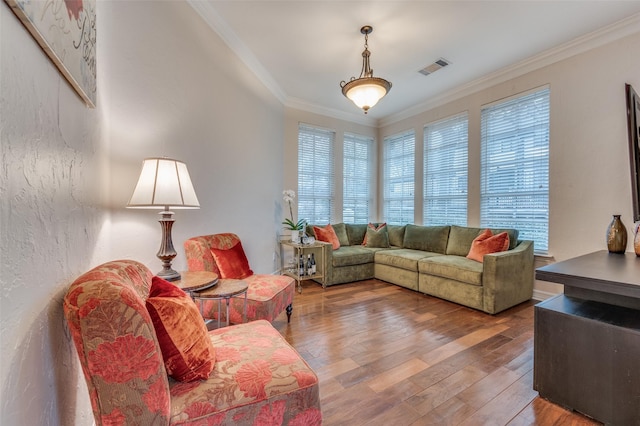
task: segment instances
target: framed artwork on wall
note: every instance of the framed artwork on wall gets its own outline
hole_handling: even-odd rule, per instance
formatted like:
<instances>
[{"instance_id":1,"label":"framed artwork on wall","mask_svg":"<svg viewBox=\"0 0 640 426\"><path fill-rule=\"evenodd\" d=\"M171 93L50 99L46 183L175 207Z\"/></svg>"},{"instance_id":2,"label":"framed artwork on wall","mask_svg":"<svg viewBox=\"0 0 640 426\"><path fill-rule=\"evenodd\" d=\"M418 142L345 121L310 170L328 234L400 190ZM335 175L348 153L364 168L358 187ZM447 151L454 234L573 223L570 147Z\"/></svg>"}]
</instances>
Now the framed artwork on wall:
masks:
<instances>
[{"instance_id":1,"label":"framed artwork on wall","mask_svg":"<svg viewBox=\"0 0 640 426\"><path fill-rule=\"evenodd\" d=\"M46 53L66 79L88 106L94 109L96 101L96 0L4 0L10 7Z\"/></svg>"},{"instance_id":2,"label":"framed artwork on wall","mask_svg":"<svg viewBox=\"0 0 640 426\"><path fill-rule=\"evenodd\" d=\"M632 184L633 218L634 222L640 221L640 98L631 85L625 84L626 94L626 103L630 157Z\"/></svg>"}]
</instances>

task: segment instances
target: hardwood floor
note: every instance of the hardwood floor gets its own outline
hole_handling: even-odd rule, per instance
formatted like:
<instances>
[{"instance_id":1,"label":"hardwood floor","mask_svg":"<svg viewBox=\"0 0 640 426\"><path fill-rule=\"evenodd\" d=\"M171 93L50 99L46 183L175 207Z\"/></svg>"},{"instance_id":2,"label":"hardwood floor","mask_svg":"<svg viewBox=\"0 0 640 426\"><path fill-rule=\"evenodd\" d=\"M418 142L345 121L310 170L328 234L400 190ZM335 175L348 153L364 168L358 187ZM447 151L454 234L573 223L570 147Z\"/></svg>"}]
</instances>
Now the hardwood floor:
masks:
<instances>
[{"instance_id":1,"label":"hardwood floor","mask_svg":"<svg viewBox=\"0 0 640 426\"><path fill-rule=\"evenodd\" d=\"M322 288L319 284L310 281L303 283L303 294L296 293L291 323L287 324L284 312L273 324L300 353L319 376L322 408L325 425L540 425L596 425L600 424L577 413L568 411L541 398L533 388L533 319L535 302L528 302L493 316L376 280L370 280Z\"/></svg>"}]
</instances>

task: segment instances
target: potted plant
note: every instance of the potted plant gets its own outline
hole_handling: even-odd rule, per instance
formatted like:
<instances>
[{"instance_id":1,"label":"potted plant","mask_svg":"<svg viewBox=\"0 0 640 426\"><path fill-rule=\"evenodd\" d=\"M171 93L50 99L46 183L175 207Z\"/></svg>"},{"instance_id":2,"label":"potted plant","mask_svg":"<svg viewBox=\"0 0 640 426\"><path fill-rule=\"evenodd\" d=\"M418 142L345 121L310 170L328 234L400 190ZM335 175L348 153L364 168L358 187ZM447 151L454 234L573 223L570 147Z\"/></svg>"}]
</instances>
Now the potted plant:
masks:
<instances>
[{"instance_id":1,"label":"potted plant","mask_svg":"<svg viewBox=\"0 0 640 426\"><path fill-rule=\"evenodd\" d=\"M285 229L291 230L291 241L299 244L300 238L300 230L304 233L305 219L300 219L295 223L292 210L292 203L295 199L295 191L291 190L283 190L283 200L289 205L290 217L285 219L282 223Z\"/></svg>"}]
</instances>

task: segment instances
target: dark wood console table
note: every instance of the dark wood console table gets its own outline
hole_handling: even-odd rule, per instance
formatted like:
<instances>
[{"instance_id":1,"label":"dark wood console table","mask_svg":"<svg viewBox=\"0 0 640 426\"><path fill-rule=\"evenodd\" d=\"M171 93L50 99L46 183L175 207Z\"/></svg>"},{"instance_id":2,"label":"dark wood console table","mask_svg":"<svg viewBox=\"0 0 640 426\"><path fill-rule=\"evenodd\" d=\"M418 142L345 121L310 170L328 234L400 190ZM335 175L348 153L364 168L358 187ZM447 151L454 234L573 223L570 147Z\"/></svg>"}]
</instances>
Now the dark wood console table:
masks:
<instances>
[{"instance_id":1,"label":"dark wood console table","mask_svg":"<svg viewBox=\"0 0 640 426\"><path fill-rule=\"evenodd\" d=\"M606 424L617 425L640 425L640 259L633 253L611 254L606 251L599 251L536 269L536 279L564 284L564 294L557 295L535 306L534 353L534 388L542 397L567 408L575 410Z\"/></svg>"}]
</instances>

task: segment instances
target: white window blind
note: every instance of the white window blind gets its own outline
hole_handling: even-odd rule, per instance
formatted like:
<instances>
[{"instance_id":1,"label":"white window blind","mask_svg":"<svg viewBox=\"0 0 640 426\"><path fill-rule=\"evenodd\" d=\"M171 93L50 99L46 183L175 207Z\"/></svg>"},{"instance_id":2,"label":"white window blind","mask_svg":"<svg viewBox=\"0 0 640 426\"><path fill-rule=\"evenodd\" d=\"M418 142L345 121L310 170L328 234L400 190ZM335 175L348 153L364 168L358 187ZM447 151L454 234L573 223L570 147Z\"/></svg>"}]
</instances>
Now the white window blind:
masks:
<instances>
[{"instance_id":1,"label":"white window blind","mask_svg":"<svg viewBox=\"0 0 640 426\"><path fill-rule=\"evenodd\" d=\"M546 253L548 249L549 191L549 88L541 90L481 109L481 226L486 227L506 227L518 229L520 238L533 240L536 252Z\"/></svg>"},{"instance_id":2,"label":"white window blind","mask_svg":"<svg viewBox=\"0 0 640 426\"><path fill-rule=\"evenodd\" d=\"M300 124L298 140L298 219L304 219L310 224L329 224L333 215L333 193L334 183L333 150L335 135L333 131Z\"/></svg>"},{"instance_id":3,"label":"white window blind","mask_svg":"<svg viewBox=\"0 0 640 426\"><path fill-rule=\"evenodd\" d=\"M370 209L372 201L372 189L373 153L373 138L360 135L345 133L344 138L343 171L343 223L368 223L370 219Z\"/></svg>"},{"instance_id":4,"label":"white window blind","mask_svg":"<svg viewBox=\"0 0 640 426\"><path fill-rule=\"evenodd\" d=\"M424 132L424 196L423 225L452 225L467 226L468 140L468 113L464 113L427 125Z\"/></svg>"},{"instance_id":5,"label":"white window blind","mask_svg":"<svg viewBox=\"0 0 640 426\"><path fill-rule=\"evenodd\" d=\"M415 153L415 136L414 131L408 132L384 138L383 171L383 220L389 224L399 224L414 223Z\"/></svg>"}]
</instances>

